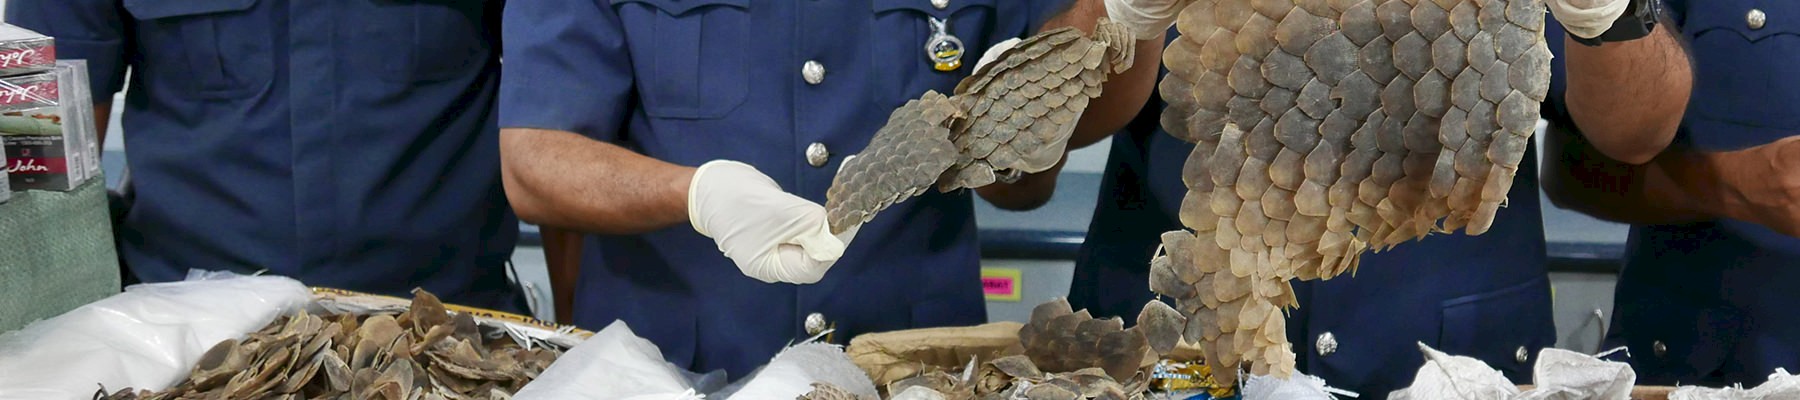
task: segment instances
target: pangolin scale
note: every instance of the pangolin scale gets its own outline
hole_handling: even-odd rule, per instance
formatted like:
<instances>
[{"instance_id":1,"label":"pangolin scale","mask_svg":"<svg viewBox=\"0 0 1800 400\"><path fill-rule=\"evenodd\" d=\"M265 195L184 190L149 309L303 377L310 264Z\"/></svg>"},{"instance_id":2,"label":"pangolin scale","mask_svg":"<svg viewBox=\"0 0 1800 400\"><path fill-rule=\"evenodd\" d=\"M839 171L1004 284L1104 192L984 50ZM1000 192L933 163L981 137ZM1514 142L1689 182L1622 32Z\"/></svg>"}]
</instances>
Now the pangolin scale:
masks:
<instances>
[{"instance_id":1,"label":"pangolin scale","mask_svg":"<svg viewBox=\"0 0 1800 400\"><path fill-rule=\"evenodd\" d=\"M1134 40L1121 24L1103 20L1097 24L1091 37L1072 27L1058 28L1026 38L961 81L951 97L932 91L894 111L862 152L844 162L827 193L828 221L834 234L871 220L880 210L922 193L934 185L941 191L980 187L999 181L1010 181L1021 174L1045 171L1059 162L1078 119L1092 98L1098 97L1109 73L1127 70L1133 62Z\"/></svg>"},{"instance_id":2,"label":"pangolin scale","mask_svg":"<svg viewBox=\"0 0 1800 400\"><path fill-rule=\"evenodd\" d=\"M1179 219L1189 230L1167 232L1151 268L1151 290L1176 299L1181 313L1189 317L1183 338L1199 345L1220 382L1231 382L1243 363L1255 374L1290 375L1296 357L1286 338L1284 310L1298 305L1289 280L1329 279L1357 267L1360 254L1439 232L1485 233L1505 199L1539 117L1539 105L1548 91L1550 55L1542 31L1546 12L1540 0L1194 0L1181 11L1176 25L1181 35L1169 44L1162 59L1169 72L1158 87L1168 105L1161 124L1169 134L1196 144L1181 174L1189 191L1181 204Z\"/></svg>"}]
</instances>

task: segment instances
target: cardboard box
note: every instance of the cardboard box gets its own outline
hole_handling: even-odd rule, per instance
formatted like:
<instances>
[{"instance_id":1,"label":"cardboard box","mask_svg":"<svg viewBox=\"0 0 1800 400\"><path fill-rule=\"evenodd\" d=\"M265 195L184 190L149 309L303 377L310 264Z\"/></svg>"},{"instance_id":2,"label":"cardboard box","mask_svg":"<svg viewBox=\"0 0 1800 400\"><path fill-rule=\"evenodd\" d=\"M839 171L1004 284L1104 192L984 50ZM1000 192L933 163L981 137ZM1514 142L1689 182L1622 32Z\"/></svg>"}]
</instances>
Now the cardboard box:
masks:
<instances>
[{"instance_id":1,"label":"cardboard box","mask_svg":"<svg viewBox=\"0 0 1800 400\"><path fill-rule=\"evenodd\" d=\"M56 62L53 38L24 28L8 24L0 24L0 77L18 75L51 70Z\"/></svg>"},{"instance_id":2,"label":"cardboard box","mask_svg":"<svg viewBox=\"0 0 1800 400\"><path fill-rule=\"evenodd\" d=\"M4 146L12 190L42 190L69 191L99 175L99 149L87 79L85 61L60 61L53 71L5 78L0 78L0 146Z\"/></svg>"}]
</instances>

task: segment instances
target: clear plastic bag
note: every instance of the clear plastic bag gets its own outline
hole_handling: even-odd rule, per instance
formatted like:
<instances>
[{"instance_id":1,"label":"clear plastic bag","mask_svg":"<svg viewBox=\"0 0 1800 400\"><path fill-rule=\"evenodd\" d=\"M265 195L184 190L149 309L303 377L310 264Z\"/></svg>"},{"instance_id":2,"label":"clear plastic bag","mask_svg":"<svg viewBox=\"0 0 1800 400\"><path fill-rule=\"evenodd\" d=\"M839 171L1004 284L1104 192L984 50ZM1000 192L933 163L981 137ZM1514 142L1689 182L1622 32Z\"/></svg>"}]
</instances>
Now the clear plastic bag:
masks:
<instances>
[{"instance_id":1,"label":"clear plastic bag","mask_svg":"<svg viewBox=\"0 0 1800 400\"><path fill-rule=\"evenodd\" d=\"M123 292L0 336L0 399L87 399L103 387L110 392L127 388L161 390L180 381L204 352L224 339L239 337L305 305L311 297L309 290L297 281L284 277L211 275L201 280L135 285Z\"/></svg>"}]
</instances>

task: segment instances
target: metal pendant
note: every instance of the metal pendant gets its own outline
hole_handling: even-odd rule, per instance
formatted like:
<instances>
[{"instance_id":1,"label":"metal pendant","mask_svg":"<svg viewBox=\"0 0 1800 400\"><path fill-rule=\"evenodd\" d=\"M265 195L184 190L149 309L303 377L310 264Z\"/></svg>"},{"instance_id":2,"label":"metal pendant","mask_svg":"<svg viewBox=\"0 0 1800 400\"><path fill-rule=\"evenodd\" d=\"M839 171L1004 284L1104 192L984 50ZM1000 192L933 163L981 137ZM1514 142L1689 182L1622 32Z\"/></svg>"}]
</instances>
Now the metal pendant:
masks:
<instances>
[{"instance_id":1,"label":"metal pendant","mask_svg":"<svg viewBox=\"0 0 1800 400\"><path fill-rule=\"evenodd\" d=\"M962 41L948 32L947 20L929 17L929 22L932 29L932 34L928 40L925 47L927 57L932 61L936 70L941 71L950 71L958 69L962 65L961 60L964 50L964 45Z\"/></svg>"}]
</instances>

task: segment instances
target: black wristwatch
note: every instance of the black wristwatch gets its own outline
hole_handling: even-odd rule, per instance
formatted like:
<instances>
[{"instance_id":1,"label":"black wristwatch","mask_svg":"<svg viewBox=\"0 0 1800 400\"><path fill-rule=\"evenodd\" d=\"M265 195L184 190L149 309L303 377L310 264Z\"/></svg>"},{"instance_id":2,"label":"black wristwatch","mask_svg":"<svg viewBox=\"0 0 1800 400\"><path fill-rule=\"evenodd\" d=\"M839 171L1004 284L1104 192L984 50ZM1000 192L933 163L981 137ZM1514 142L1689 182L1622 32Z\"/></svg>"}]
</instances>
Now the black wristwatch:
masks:
<instances>
[{"instance_id":1,"label":"black wristwatch","mask_svg":"<svg viewBox=\"0 0 1800 400\"><path fill-rule=\"evenodd\" d=\"M1625 11L1612 25L1609 29L1596 38L1581 38L1570 33L1569 37L1578 43L1588 46L1598 46L1605 42L1618 42L1634 40L1648 36L1654 29L1661 15L1661 0L1628 0L1629 2Z\"/></svg>"}]
</instances>

